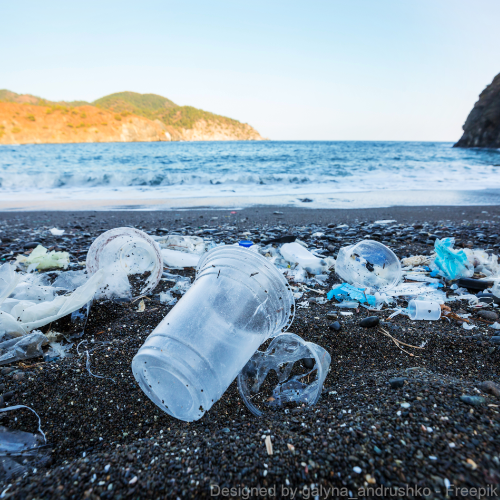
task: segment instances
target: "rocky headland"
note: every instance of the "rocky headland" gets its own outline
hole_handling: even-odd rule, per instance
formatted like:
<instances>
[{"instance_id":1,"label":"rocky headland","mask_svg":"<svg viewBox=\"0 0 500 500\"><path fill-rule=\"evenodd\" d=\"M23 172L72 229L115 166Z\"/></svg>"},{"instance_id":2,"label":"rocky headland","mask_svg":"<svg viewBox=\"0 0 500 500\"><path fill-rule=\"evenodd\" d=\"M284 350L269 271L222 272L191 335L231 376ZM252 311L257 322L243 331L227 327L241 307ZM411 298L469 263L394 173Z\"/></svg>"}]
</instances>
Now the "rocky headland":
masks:
<instances>
[{"instance_id":1,"label":"rocky headland","mask_svg":"<svg viewBox=\"0 0 500 500\"><path fill-rule=\"evenodd\" d=\"M488 86L483 90L469 115L463 127L464 132L460 140L453 146L467 148L475 147L486 148L500 148L500 74L498 74Z\"/></svg>"}]
</instances>

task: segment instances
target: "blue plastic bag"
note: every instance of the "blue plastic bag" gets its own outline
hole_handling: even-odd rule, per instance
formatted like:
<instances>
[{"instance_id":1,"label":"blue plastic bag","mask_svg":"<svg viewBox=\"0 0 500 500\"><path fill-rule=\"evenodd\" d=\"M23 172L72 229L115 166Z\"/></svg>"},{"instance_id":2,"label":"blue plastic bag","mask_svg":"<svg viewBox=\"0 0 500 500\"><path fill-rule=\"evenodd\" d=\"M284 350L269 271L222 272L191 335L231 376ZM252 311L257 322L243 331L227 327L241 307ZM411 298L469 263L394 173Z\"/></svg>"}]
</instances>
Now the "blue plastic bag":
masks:
<instances>
[{"instance_id":1,"label":"blue plastic bag","mask_svg":"<svg viewBox=\"0 0 500 500\"><path fill-rule=\"evenodd\" d=\"M471 277L474 272L474 267L468 260L464 250L457 250L453 249L455 238L435 239L435 250L437 255L431 265L432 270L438 270L440 274L450 280L454 280L463 277Z\"/></svg>"},{"instance_id":2,"label":"blue plastic bag","mask_svg":"<svg viewBox=\"0 0 500 500\"><path fill-rule=\"evenodd\" d=\"M336 285L333 289L328 292L327 297L330 301L334 296L337 300L342 301L347 298L359 301L361 304L366 302L370 305L376 305L376 300L375 296L371 295L365 293L363 288L357 288L349 284L345 283L343 284Z\"/></svg>"}]
</instances>

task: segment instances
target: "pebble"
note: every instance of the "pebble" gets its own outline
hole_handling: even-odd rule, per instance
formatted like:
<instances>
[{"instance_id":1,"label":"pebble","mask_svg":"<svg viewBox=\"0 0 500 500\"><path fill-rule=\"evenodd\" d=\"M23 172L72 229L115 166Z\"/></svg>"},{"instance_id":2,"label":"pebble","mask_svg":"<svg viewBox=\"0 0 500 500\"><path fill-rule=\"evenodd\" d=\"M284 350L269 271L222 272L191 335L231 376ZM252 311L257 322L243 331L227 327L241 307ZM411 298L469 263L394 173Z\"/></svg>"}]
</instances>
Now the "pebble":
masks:
<instances>
[{"instance_id":1,"label":"pebble","mask_svg":"<svg viewBox=\"0 0 500 500\"><path fill-rule=\"evenodd\" d=\"M495 321L499 318L498 314L493 311L485 310L481 310L477 315L483 319L491 321Z\"/></svg>"},{"instance_id":2,"label":"pebble","mask_svg":"<svg viewBox=\"0 0 500 500\"><path fill-rule=\"evenodd\" d=\"M29 242L25 243L22 245L24 249L33 249L42 244L40 242L32 241L34 242Z\"/></svg>"},{"instance_id":3,"label":"pebble","mask_svg":"<svg viewBox=\"0 0 500 500\"><path fill-rule=\"evenodd\" d=\"M500 344L500 336L493 336L490 338L490 342L494 344Z\"/></svg>"},{"instance_id":4,"label":"pebble","mask_svg":"<svg viewBox=\"0 0 500 500\"><path fill-rule=\"evenodd\" d=\"M486 399L480 396L461 395L459 399L465 403L476 406L486 403Z\"/></svg>"},{"instance_id":5,"label":"pebble","mask_svg":"<svg viewBox=\"0 0 500 500\"><path fill-rule=\"evenodd\" d=\"M365 318L359 322L359 325L364 328L372 328L378 325L380 321L379 317L377 316L371 316Z\"/></svg>"},{"instance_id":6,"label":"pebble","mask_svg":"<svg viewBox=\"0 0 500 500\"><path fill-rule=\"evenodd\" d=\"M500 398L500 385L492 381L485 381L478 385L479 389L488 394L492 394L498 398Z\"/></svg>"},{"instance_id":7,"label":"pebble","mask_svg":"<svg viewBox=\"0 0 500 500\"><path fill-rule=\"evenodd\" d=\"M393 378L389 380L389 385L390 383L391 388L395 389L403 387L406 379L406 377L400 377L396 378Z\"/></svg>"},{"instance_id":8,"label":"pebble","mask_svg":"<svg viewBox=\"0 0 500 500\"><path fill-rule=\"evenodd\" d=\"M302 362L305 368L310 370L311 369L314 367L315 363L315 359L313 358L304 358L303 357Z\"/></svg>"},{"instance_id":9,"label":"pebble","mask_svg":"<svg viewBox=\"0 0 500 500\"><path fill-rule=\"evenodd\" d=\"M329 325L330 330L339 331L341 328L341 326L339 322L337 321L334 322Z\"/></svg>"}]
</instances>

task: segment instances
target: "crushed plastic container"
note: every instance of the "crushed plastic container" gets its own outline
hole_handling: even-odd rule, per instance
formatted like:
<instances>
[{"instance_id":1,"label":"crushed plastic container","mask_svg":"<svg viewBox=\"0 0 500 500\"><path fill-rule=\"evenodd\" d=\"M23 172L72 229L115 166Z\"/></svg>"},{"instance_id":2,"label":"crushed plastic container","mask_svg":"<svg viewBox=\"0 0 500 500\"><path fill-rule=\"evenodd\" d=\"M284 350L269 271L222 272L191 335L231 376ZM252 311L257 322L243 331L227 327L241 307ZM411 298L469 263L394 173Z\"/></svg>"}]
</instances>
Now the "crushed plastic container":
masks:
<instances>
[{"instance_id":1,"label":"crushed plastic container","mask_svg":"<svg viewBox=\"0 0 500 500\"><path fill-rule=\"evenodd\" d=\"M324 381L327 375L331 360L330 356L326 350L316 344L304 341L301 337L292 333L283 333L274 339L265 352L257 351L248 362L238 376L238 387L241 397L248 408L253 414L260 416L264 413L283 406L293 404L297 405L305 403L310 406L315 405L321 394ZM272 370L278 377L278 385L265 379Z\"/></svg>"},{"instance_id":2,"label":"crushed plastic container","mask_svg":"<svg viewBox=\"0 0 500 500\"><path fill-rule=\"evenodd\" d=\"M411 300L408 305L408 315L411 320L422 320L435 321L440 319L441 315L441 307L440 303L436 302L427 301L421 300Z\"/></svg>"},{"instance_id":3,"label":"crushed plastic container","mask_svg":"<svg viewBox=\"0 0 500 500\"><path fill-rule=\"evenodd\" d=\"M195 282L148 338L132 361L133 373L141 388L149 398L163 410L174 417L186 421L199 420L223 394L260 345L267 339L287 329L293 319L294 307L294 298L288 283L277 268L261 255L236 246L224 246L215 248L203 256L198 268Z\"/></svg>"},{"instance_id":4,"label":"crushed plastic container","mask_svg":"<svg viewBox=\"0 0 500 500\"><path fill-rule=\"evenodd\" d=\"M371 287L379 290L388 287L395 287L401 280L402 273L401 268L401 264L397 256L386 246L376 241L370 240L362 240L356 244L344 247L339 250L338 256L336 261L335 270L336 274L348 283L362 288Z\"/></svg>"},{"instance_id":5,"label":"crushed plastic container","mask_svg":"<svg viewBox=\"0 0 500 500\"><path fill-rule=\"evenodd\" d=\"M163 270L163 259L159 245L147 234L134 228L124 227L110 230L102 234L92 243L87 254L86 265L89 274L94 274L100 269L115 270L129 275L147 275L139 294L145 294L153 290L160 281Z\"/></svg>"}]
</instances>

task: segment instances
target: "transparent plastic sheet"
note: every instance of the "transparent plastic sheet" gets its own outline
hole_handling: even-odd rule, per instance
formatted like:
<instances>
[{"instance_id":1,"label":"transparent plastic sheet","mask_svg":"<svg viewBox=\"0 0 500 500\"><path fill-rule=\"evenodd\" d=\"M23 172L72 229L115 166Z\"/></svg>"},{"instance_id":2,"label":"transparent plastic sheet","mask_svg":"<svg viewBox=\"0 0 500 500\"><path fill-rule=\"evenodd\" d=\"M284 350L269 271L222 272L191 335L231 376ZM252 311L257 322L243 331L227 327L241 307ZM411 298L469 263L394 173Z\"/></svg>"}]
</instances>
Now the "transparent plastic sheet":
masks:
<instances>
[{"instance_id":1,"label":"transparent plastic sheet","mask_svg":"<svg viewBox=\"0 0 500 500\"><path fill-rule=\"evenodd\" d=\"M445 238L443 239L436 239L434 244L436 255L430 266L431 269L436 270L450 280L457 279L463 277L471 277L474 273L474 266L470 263L464 250L457 250L453 248L455 242L455 238Z\"/></svg>"},{"instance_id":2,"label":"transparent plastic sheet","mask_svg":"<svg viewBox=\"0 0 500 500\"><path fill-rule=\"evenodd\" d=\"M40 332L34 332L24 336L5 341L0 343L0 366L19 361L43 356L43 352L41 346L48 343L48 340L46 336Z\"/></svg>"},{"instance_id":3,"label":"transparent plastic sheet","mask_svg":"<svg viewBox=\"0 0 500 500\"><path fill-rule=\"evenodd\" d=\"M67 271L59 274L55 280L52 284L52 287L61 289L69 291L72 291L82 286L87 282L89 278L89 274L84 270L77 271Z\"/></svg>"},{"instance_id":4,"label":"transparent plastic sheet","mask_svg":"<svg viewBox=\"0 0 500 500\"><path fill-rule=\"evenodd\" d=\"M356 244L340 248L337 258L335 268L335 273L348 283L361 288L372 287L378 290L384 289L388 287L395 287L401 280L401 263L395 254L386 246L376 241L370 240L362 240Z\"/></svg>"},{"instance_id":5,"label":"transparent plastic sheet","mask_svg":"<svg viewBox=\"0 0 500 500\"><path fill-rule=\"evenodd\" d=\"M498 262L498 256L494 254L489 254L483 250L479 249L473 249L465 248L464 251L470 264L475 268L475 272L480 272L484 274L488 277L493 276L500 274L500 266Z\"/></svg>"},{"instance_id":6,"label":"transparent plastic sheet","mask_svg":"<svg viewBox=\"0 0 500 500\"><path fill-rule=\"evenodd\" d=\"M122 227L107 231L99 236L92 244L87 255L86 264L88 273L92 275L102 269L107 269L113 273L117 279L121 280L124 275L137 277L137 291L132 290L132 295L137 296L145 294L152 291L160 281L163 270L163 260L160 247L156 241L147 234L134 228Z\"/></svg>"},{"instance_id":7,"label":"transparent plastic sheet","mask_svg":"<svg viewBox=\"0 0 500 500\"><path fill-rule=\"evenodd\" d=\"M106 272L102 270L96 273L83 285L70 294L63 296L58 296L52 301L37 303L30 301L18 301L10 310L10 314L0 309L0 334L6 333L12 336L24 335L35 329L42 327L50 323L54 323L54 328L64 333L64 326L69 333L74 334L76 330L85 326L91 302L98 289L106 278ZM69 319L64 317L70 315Z\"/></svg>"},{"instance_id":8,"label":"transparent plastic sheet","mask_svg":"<svg viewBox=\"0 0 500 500\"><path fill-rule=\"evenodd\" d=\"M185 253L189 253L201 255L206 252L206 244L203 239L203 238L195 236L170 235L156 239L162 250L163 249L167 249Z\"/></svg>"},{"instance_id":9,"label":"transparent plastic sheet","mask_svg":"<svg viewBox=\"0 0 500 500\"><path fill-rule=\"evenodd\" d=\"M0 268L0 306L6 298L9 297L13 290L14 290L21 280L21 276L17 273L15 266L8 263L4 263Z\"/></svg>"},{"instance_id":10,"label":"transparent plastic sheet","mask_svg":"<svg viewBox=\"0 0 500 500\"><path fill-rule=\"evenodd\" d=\"M6 408L0 409L0 413L26 408L35 414L38 419L38 430L42 436L18 430L10 430L0 425L0 480L9 480L34 469L46 465L50 458L50 447L46 446L46 438L41 428L41 420L38 414L30 407L23 405L17 405Z\"/></svg>"},{"instance_id":11,"label":"transparent plastic sheet","mask_svg":"<svg viewBox=\"0 0 500 500\"><path fill-rule=\"evenodd\" d=\"M316 344L304 341L301 337L292 333L284 333L275 337L265 352L257 351L255 353L238 375L238 388L241 396L247 407L254 415L259 416L271 411L280 410L284 407L291 408L304 404L314 406L320 397L324 381L327 375L331 360L330 356L326 350Z\"/></svg>"}]
</instances>

